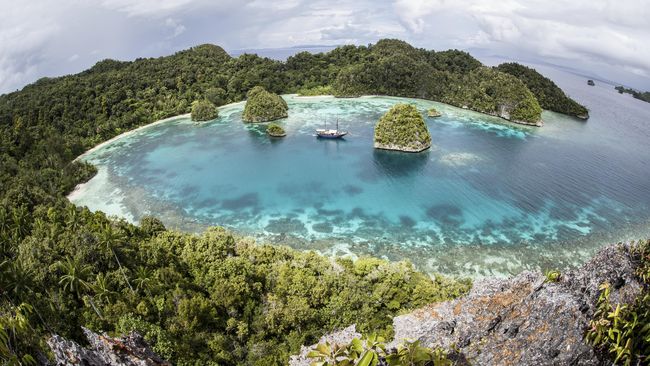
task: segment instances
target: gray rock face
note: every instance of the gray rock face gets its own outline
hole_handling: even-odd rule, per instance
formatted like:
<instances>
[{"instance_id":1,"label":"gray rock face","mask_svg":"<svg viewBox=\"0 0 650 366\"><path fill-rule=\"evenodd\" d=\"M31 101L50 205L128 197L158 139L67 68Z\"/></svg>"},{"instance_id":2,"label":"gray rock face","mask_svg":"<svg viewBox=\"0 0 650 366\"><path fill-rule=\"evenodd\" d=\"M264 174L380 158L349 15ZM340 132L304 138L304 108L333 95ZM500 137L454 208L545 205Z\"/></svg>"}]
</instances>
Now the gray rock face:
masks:
<instances>
[{"instance_id":1,"label":"gray rock face","mask_svg":"<svg viewBox=\"0 0 650 366\"><path fill-rule=\"evenodd\" d=\"M454 344L471 364L484 365L597 365L601 363L591 347L584 342L584 336L594 311L599 294L599 286L606 281L613 285L610 300L615 303L632 301L641 292L642 286L634 277L634 266L630 258L628 246L610 246L603 249L589 262L579 269L564 273L556 283L544 283L545 276L537 273L525 272L511 279L500 280L493 279L476 282L468 295L462 298L432 305L409 314L394 318L395 339L393 345L405 339L420 339L425 346L450 348Z\"/></svg>"},{"instance_id":2,"label":"gray rock face","mask_svg":"<svg viewBox=\"0 0 650 366\"><path fill-rule=\"evenodd\" d=\"M420 340L423 346L431 347L456 348L459 354L458 359L464 359L473 365L602 365L606 364L583 339L600 293L599 286L606 281L612 285L610 299L612 303L630 303L641 293L642 285L634 276L635 267L629 255L629 245L613 245L604 248L591 260L579 269L563 272L558 282L544 283L545 278L541 273L525 272L509 279L487 279L475 282L471 291L464 297L450 301L433 304L405 315L394 317L395 338L387 348L393 347L405 340ZM293 366L309 365L309 362L294 362ZM302 354L307 354L304 347Z\"/></svg>"},{"instance_id":3,"label":"gray rock face","mask_svg":"<svg viewBox=\"0 0 650 366\"><path fill-rule=\"evenodd\" d=\"M75 342L67 340L57 335L53 335L47 342L55 357L55 365L59 366L66 365L119 366L141 366L172 365L163 360L154 353L140 334L134 332L122 338L113 338L106 335L101 335L93 332L83 327L84 333L90 344L88 348L81 346Z\"/></svg>"}]
</instances>

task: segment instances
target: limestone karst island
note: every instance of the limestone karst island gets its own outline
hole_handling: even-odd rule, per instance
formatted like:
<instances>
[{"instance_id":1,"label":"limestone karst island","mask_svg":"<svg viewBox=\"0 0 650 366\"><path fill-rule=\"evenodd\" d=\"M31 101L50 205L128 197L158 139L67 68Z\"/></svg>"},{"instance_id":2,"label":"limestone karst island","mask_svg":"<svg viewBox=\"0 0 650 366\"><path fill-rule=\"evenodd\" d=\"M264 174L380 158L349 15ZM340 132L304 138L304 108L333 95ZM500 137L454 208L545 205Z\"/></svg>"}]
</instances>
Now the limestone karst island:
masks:
<instances>
[{"instance_id":1,"label":"limestone karst island","mask_svg":"<svg viewBox=\"0 0 650 366\"><path fill-rule=\"evenodd\" d=\"M560 3L399 1L275 2L133 1L29 1L4 4L0 36L0 365L442 366L461 365L650 365L650 56L648 49L650 5L634 0Z\"/></svg>"}]
</instances>

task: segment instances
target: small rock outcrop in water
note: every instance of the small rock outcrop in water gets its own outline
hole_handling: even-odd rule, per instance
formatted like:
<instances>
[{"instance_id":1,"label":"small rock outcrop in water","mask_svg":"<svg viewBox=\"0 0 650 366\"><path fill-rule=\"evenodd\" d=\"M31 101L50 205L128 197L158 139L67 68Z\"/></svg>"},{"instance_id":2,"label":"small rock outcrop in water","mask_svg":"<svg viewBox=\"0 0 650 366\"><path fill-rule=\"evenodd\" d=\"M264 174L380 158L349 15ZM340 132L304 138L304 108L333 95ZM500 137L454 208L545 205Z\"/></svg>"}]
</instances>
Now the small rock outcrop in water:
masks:
<instances>
[{"instance_id":1,"label":"small rock outcrop in water","mask_svg":"<svg viewBox=\"0 0 650 366\"><path fill-rule=\"evenodd\" d=\"M422 116L415 106L406 104L397 104L390 109L387 113L383 115L375 127L374 138L374 147L379 149L394 150L409 152L419 152L428 149L431 145L431 138L429 132Z\"/></svg>"},{"instance_id":2,"label":"small rock outcrop in water","mask_svg":"<svg viewBox=\"0 0 650 366\"><path fill-rule=\"evenodd\" d=\"M429 117L438 117L442 116L442 114L434 108L430 108L429 110L428 108L427 115Z\"/></svg>"},{"instance_id":3,"label":"small rock outcrop in water","mask_svg":"<svg viewBox=\"0 0 650 366\"><path fill-rule=\"evenodd\" d=\"M243 121L256 123L261 122L266 122L288 117L288 106L285 100L276 94L266 91L262 86L256 86L247 93L247 98L242 117Z\"/></svg>"},{"instance_id":4,"label":"small rock outcrop in water","mask_svg":"<svg viewBox=\"0 0 650 366\"><path fill-rule=\"evenodd\" d=\"M89 347L83 347L75 342L67 340L57 335L53 335L47 342L55 357L55 365L82 365L105 366L148 366L167 365L171 366L171 363L164 361L153 352L142 336L134 332L122 338L113 338L106 335L100 335L83 327L83 331L90 345Z\"/></svg>"},{"instance_id":5,"label":"small rock outcrop in water","mask_svg":"<svg viewBox=\"0 0 650 366\"><path fill-rule=\"evenodd\" d=\"M273 137L285 137L286 133L284 129L280 126L274 123L270 123L272 124L269 124L266 131L268 135L272 136Z\"/></svg>"},{"instance_id":6,"label":"small rock outcrop in water","mask_svg":"<svg viewBox=\"0 0 650 366\"><path fill-rule=\"evenodd\" d=\"M602 365L606 364L583 339L593 316L600 292L599 286L606 282L613 284L610 299L612 304L632 302L642 292L642 284L638 282L634 274L635 266L629 254L629 245L613 245L604 248L591 260L579 269L562 273L558 282L545 283L545 278L541 273L524 272L510 279L488 279L477 281L466 296L450 301L436 303L408 314L395 317L393 323L395 334L394 341L386 347L393 347L405 340L420 340L423 346L450 348L454 345L461 358L473 365ZM326 337L330 342L349 343L347 332ZM292 366L310 365L303 356L292 358Z\"/></svg>"}]
</instances>

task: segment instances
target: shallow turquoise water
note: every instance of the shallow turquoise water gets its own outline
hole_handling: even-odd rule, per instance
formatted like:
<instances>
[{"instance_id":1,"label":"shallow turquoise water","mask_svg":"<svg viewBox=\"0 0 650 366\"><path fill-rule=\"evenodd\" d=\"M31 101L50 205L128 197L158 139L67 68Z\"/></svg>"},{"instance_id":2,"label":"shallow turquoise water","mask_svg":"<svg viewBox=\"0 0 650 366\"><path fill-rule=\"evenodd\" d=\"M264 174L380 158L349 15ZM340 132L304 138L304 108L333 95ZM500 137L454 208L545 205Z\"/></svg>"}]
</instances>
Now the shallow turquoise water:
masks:
<instances>
[{"instance_id":1,"label":"shallow turquoise water","mask_svg":"<svg viewBox=\"0 0 650 366\"><path fill-rule=\"evenodd\" d=\"M167 226L197 232L210 225L219 225L269 241L341 255L373 255L394 259L409 259L425 270L475 276L516 273L524 269L562 268L582 262L603 243L648 235L650 198L650 149L646 145L650 130L643 105L622 109L627 116L608 117L608 110L592 106L592 117L587 123L545 111L545 127L537 128L508 124L499 119L429 101L384 97L367 97L351 99L285 97L290 105L289 118L279 122L289 134L285 139L270 139L265 133L265 125L248 125L241 122L242 103L223 107L217 120L198 125L182 117L141 130L104 146L84 158L100 167L100 173L71 197L73 202L136 221L145 214L161 216ZM432 137L433 149L418 155L372 149L373 127L378 118L397 102L415 103L423 112L433 105L443 113L443 117L426 119ZM313 135L315 129L338 118L350 133L344 141L318 140Z\"/></svg>"}]
</instances>

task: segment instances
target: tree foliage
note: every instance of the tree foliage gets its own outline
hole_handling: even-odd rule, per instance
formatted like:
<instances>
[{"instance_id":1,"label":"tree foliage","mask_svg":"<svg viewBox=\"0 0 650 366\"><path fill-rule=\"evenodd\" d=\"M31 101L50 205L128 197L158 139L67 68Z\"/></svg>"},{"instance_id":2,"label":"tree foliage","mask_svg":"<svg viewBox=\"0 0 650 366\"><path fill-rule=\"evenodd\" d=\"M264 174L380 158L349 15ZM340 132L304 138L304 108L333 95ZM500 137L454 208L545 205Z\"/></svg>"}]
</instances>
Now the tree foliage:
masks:
<instances>
[{"instance_id":1,"label":"tree foliage","mask_svg":"<svg viewBox=\"0 0 650 366\"><path fill-rule=\"evenodd\" d=\"M210 101L206 100L200 100L192 103L191 114L191 119L194 121L207 121L215 119L218 117L218 110L216 106Z\"/></svg>"},{"instance_id":2,"label":"tree foliage","mask_svg":"<svg viewBox=\"0 0 650 366\"><path fill-rule=\"evenodd\" d=\"M285 100L279 95L269 92L260 86L256 86L247 93L247 98L242 117L243 122L266 122L288 117L288 106Z\"/></svg>"}]
</instances>

